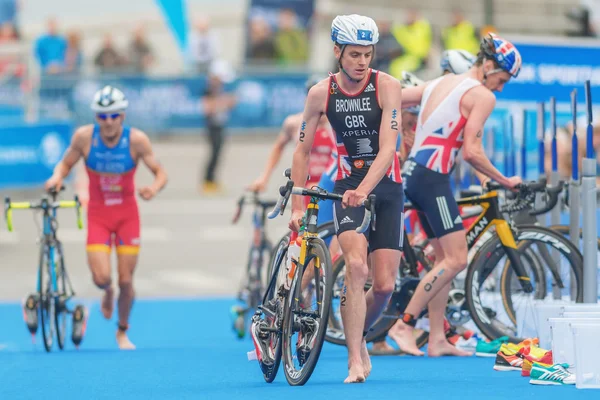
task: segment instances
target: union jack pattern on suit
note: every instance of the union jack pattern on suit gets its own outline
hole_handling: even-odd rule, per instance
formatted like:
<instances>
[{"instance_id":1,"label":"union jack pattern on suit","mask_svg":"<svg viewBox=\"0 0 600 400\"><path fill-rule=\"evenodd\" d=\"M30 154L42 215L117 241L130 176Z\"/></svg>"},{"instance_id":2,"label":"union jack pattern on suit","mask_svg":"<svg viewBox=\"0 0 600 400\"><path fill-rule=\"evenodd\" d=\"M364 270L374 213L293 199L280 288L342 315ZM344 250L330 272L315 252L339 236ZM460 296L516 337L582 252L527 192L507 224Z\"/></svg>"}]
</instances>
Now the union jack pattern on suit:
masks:
<instances>
[{"instance_id":1,"label":"union jack pattern on suit","mask_svg":"<svg viewBox=\"0 0 600 400\"><path fill-rule=\"evenodd\" d=\"M463 129L467 119L461 118L455 126L453 122L432 132L421 144L414 157L417 162L431 170L445 174L448 174L451 170L457 155L463 143Z\"/></svg>"}]
</instances>

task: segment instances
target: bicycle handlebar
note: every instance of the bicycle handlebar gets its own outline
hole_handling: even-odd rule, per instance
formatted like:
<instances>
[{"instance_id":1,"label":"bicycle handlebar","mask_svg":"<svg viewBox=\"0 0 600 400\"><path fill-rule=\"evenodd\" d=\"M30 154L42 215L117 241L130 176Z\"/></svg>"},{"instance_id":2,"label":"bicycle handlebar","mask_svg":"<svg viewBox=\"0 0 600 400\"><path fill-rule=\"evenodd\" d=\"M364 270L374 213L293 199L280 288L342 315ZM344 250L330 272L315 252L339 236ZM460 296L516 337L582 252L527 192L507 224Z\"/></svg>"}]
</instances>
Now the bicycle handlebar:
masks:
<instances>
[{"instance_id":1,"label":"bicycle handlebar","mask_svg":"<svg viewBox=\"0 0 600 400\"><path fill-rule=\"evenodd\" d=\"M313 189L309 189L301 187L295 187L293 182L290 178L291 174L289 169L285 171L284 176L288 177L288 181L285 186L281 186L279 189L280 196L272 211L268 214L268 218L271 219L275 218L278 214L283 215L286 206L290 196L294 195L309 196L325 200L342 201L343 195L328 192L320 188ZM375 223L376 219L375 208L375 202L376 196L372 194L362 202L361 206L365 206L365 214L362 222L360 226L356 228L356 232L363 233L367 230L370 222L374 222L371 226L372 230L375 230Z\"/></svg>"},{"instance_id":2,"label":"bicycle handlebar","mask_svg":"<svg viewBox=\"0 0 600 400\"><path fill-rule=\"evenodd\" d=\"M276 203L275 201L264 201L260 200L258 196L258 192L247 192L242 194L237 203L236 211L232 220L232 223L235 224L237 223L242 213L243 207L246 203L251 203L254 205L260 206L261 208L266 209L273 207Z\"/></svg>"},{"instance_id":3,"label":"bicycle handlebar","mask_svg":"<svg viewBox=\"0 0 600 400\"><path fill-rule=\"evenodd\" d=\"M560 192L563 190L564 182L560 181L556 187L547 186L547 181L545 177L541 177L538 181L524 182L514 187L519 191L511 197L515 200L501 208L501 211L510 213L520 211L530 206L534 203L536 193L545 193L549 196L544 207L537 209L530 210L529 215L536 216L546 213L556 206L558 202ZM507 189L496 182L488 182L485 187L489 191Z\"/></svg>"},{"instance_id":4,"label":"bicycle handlebar","mask_svg":"<svg viewBox=\"0 0 600 400\"><path fill-rule=\"evenodd\" d=\"M530 215L535 216L544 214L548 212L554 208L558 204L559 196L563 189L564 185L564 181L559 181L557 186L547 188L546 192L549 197L546 202L546 206L538 210L534 210L530 211Z\"/></svg>"},{"instance_id":5,"label":"bicycle handlebar","mask_svg":"<svg viewBox=\"0 0 600 400\"><path fill-rule=\"evenodd\" d=\"M83 221L81 209L81 204L77 195L74 196L74 200L70 201L63 200L59 201L55 200L59 191L51 189L47 192L52 196L53 201L49 201L45 198L38 202L11 202L9 197L5 197L4 211L7 227L10 232L13 232L12 210L15 209L44 209L49 208L53 209L64 208L75 208L77 217L77 225L80 230L83 228ZM61 191L65 190L63 185L60 190Z\"/></svg>"}]
</instances>

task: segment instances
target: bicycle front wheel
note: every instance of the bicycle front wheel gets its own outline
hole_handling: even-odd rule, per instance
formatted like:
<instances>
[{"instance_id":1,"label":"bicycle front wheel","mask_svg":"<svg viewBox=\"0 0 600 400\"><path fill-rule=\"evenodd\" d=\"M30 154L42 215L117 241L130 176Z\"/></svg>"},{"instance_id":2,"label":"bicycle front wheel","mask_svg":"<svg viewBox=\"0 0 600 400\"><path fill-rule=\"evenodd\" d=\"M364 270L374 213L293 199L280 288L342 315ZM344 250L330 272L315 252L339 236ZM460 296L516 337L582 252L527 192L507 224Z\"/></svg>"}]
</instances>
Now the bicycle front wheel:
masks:
<instances>
[{"instance_id":1,"label":"bicycle front wheel","mask_svg":"<svg viewBox=\"0 0 600 400\"><path fill-rule=\"evenodd\" d=\"M534 315L533 300L547 299L552 294L556 300L579 302L583 300L582 286L583 260L579 251L563 236L549 229L531 225L518 226L517 247L520 260L530 279L533 290L530 294L524 292L502 245L499 238L495 236L481 247L468 268L466 280L466 300L474 322L484 335L491 340L506 335L513 342L518 343L524 339L520 333L519 324ZM552 257L544 256L551 253Z\"/></svg>"},{"instance_id":2,"label":"bicycle front wheel","mask_svg":"<svg viewBox=\"0 0 600 400\"><path fill-rule=\"evenodd\" d=\"M332 266L329 252L323 240L316 238L309 241L309 247L305 267L297 269L291 285L284 314L283 333L283 356L285 376L289 384L293 386L303 385L308 381L316 366L323 345L331 302L332 284Z\"/></svg>"},{"instance_id":3,"label":"bicycle front wheel","mask_svg":"<svg viewBox=\"0 0 600 400\"><path fill-rule=\"evenodd\" d=\"M51 268L53 268L51 257L52 250L48 245L43 243L40 249L40 259L38 272L39 304L39 311L44 347L47 352L51 351L53 343L55 316L55 303L53 297Z\"/></svg>"}]
</instances>

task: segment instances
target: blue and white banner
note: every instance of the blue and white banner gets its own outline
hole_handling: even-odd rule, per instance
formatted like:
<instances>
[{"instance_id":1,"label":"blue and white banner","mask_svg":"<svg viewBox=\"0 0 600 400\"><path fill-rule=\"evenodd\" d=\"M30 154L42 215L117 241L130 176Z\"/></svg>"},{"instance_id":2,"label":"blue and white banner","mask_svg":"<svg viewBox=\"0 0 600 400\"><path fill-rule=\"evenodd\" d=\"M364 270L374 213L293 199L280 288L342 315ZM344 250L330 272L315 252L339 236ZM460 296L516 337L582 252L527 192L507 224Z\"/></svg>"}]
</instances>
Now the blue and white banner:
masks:
<instances>
[{"instance_id":1,"label":"blue and white banner","mask_svg":"<svg viewBox=\"0 0 600 400\"><path fill-rule=\"evenodd\" d=\"M513 42L521 54L523 61L522 69L518 77L511 80L497 96L498 100L526 102L548 102L551 96L555 96L558 102L569 103L572 90L577 88L578 96L578 102L583 104L585 100L584 84L586 80L591 80L592 88L592 97L600 105L600 41L590 40L586 41L571 39L569 44L556 44L557 38L548 43L529 41L525 39L514 38Z\"/></svg>"},{"instance_id":2,"label":"blue and white banner","mask_svg":"<svg viewBox=\"0 0 600 400\"><path fill-rule=\"evenodd\" d=\"M281 10L285 9L292 10L296 15L299 25L305 28L310 24L314 12L315 4L315 0L251 0L249 6L248 17L250 19L254 17L261 17L267 20L271 26L276 27L280 24L279 18Z\"/></svg>"},{"instance_id":3,"label":"blue and white banner","mask_svg":"<svg viewBox=\"0 0 600 400\"><path fill-rule=\"evenodd\" d=\"M36 124L13 124L4 123L0 128L0 188L29 187L42 185L52 174L55 166L62 157L70 142L73 126L67 123L48 122Z\"/></svg>"},{"instance_id":4,"label":"blue and white banner","mask_svg":"<svg viewBox=\"0 0 600 400\"><path fill-rule=\"evenodd\" d=\"M186 130L191 133L200 133L205 126L201 98L206 88L206 79L202 77L168 78L122 77L113 79L86 79L80 80L48 79L44 81L40 90L40 108L42 117L72 119L76 125L92 122L94 117L89 106L95 92L108 83L121 89L130 101L126 116L127 123L150 133L168 134L174 130ZM225 89L236 95L237 103L229 116L228 126L232 128L278 128L289 114L302 112L306 95L307 74L281 74L279 75L244 75Z\"/></svg>"}]
</instances>

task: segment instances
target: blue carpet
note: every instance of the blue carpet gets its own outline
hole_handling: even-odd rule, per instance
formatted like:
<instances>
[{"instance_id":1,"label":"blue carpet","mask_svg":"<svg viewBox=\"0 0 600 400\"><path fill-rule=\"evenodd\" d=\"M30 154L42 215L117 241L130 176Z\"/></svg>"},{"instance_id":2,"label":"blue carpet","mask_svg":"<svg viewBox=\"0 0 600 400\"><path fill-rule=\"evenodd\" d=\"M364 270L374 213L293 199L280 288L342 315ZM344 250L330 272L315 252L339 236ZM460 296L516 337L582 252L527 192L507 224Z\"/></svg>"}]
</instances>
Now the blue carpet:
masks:
<instances>
[{"instance_id":1,"label":"blue carpet","mask_svg":"<svg viewBox=\"0 0 600 400\"><path fill-rule=\"evenodd\" d=\"M55 347L50 355L44 351L39 332L34 345L25 327L19 305L11 304L0 305L0 399L122 399L279 399L285 396L301 396L305 399L360 399L371 398L392 399L405 398L416 399L520 399L538 397L542 399L597 399L600 391L578 390L574 387L542 387L530 385L518 372L497 372L492 369L493 359L470 358L466 359L444 358L437 359L406 357L373 357L374 370L367 383L360 385L342 385L346 370L346 350L342 347L326 344L311 380L303 387L289 387L281 368L274 384L264 382L257 363L247 361L246 353L253 348L250 339L237 340L231 331L228 313L231 301L221 300L169 301L139 301L134 305L129 338L139 347L135 352L119 352L114 341L115 323L106 321L101 317L98 304L91 304L87 335L78 351L70 342L64 352Z\"/></svg>"}]
</instances>

